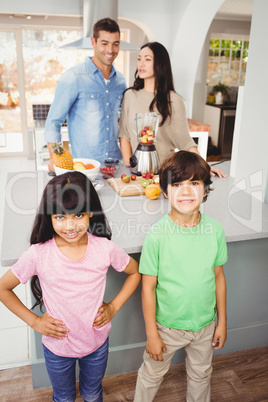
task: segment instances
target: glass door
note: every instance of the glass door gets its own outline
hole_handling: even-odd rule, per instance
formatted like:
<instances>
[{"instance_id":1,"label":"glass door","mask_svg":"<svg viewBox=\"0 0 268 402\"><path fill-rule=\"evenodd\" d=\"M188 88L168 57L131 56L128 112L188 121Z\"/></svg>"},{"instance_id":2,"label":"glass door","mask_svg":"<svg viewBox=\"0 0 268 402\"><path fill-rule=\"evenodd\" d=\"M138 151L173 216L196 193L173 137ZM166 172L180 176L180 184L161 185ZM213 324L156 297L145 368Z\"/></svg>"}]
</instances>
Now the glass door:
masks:
<instances>
[{"instance_id":1,"label":"glass door","mask_svg":"<svg viewBox=\"0 0 268 402\"><path fill-rule=\"evenodd\" d=\"M8 29L0 29L0 36L1 49L0 56L0 155L6 153L22 153L24 149L23 139L22 118L22 111L20 99L20 86L21 74L19 78L18 63L18 33L16 30Z\"/></svg>"}]
</instances>

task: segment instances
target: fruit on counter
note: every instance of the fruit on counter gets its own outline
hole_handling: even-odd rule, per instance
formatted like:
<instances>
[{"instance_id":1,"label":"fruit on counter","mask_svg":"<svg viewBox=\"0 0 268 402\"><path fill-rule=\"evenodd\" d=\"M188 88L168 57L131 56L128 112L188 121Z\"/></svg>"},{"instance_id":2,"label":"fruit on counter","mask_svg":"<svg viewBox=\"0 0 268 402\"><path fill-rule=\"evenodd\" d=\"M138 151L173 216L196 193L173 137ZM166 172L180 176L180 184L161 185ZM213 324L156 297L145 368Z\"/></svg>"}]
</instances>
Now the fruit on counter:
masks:
<instances>
[{"instance_id":1,"label":"fruit on counter","mask_svg":"<svg viewBox=\"0 0 268 402\"><path fill-rule=\"evenodd\" d=\"M122 174L121 177L122 181L125 176L126 178L126 174Z\"/></svg>"},{"instance_id":2,"label":"fruit on counter","mask_svg":"<svg viewBox=\"0 0 268 402\"><path fill-rule=\"evenodd\" d=\"M53 157L53 161L55 165L56 166L63 169L73 170L73 159L71 153L68 151L63 149L63 147L61 143L56 142L53 146L52 144Z\"/></svg>"},{"instance_id":3,"label":"fruit on counter","mask_svg":"<svg viewBox=\"0 0 268 402\"><path fill-rule=\"evenodd\" d=\"M85 166L86 170L92 169L96 167L92 164L86 164Z\"/></svg>"},{"instance_id":4,"label":"fruit on counter","mask_svg":"<svg viewBox=\"0 0 268 402\"><path fill-rule=\"evenodd\" d=\"M125 175L127 176L123 177L123 179L122 179L124 183L129 183L130 181L130 176L129 175Z\"/></svg>"},{"instance_id":5,"label":"fruit on counter","mask_svg":"<svg viewBox=\"0 0 268 402\"><path fill-rule=\"evenodd\" d=\"M136 175L132 174L134 175L131 175L131 180L136 180Z\"/></svg>"},{"instance_id":6,"label":"fruit on counter","mask_svg":"<svg viewBox=\"0 0 268 402\"><path fill-rule=\"evenodd\" d=\"M158 198L161 194L161 190L159 186L155 184L149 184L145 189L145 194L148 198L153 200Z\"/></svg>"},{"instance_id":7,"label":"fruit on counter","mask_svg":"<svg viewBox=\"0 0 268 402\"><path fill-rule=\"evenodd\" d=\"M74 163L73 166L73 170L86 170L86 168L84 164L85 163L83 163L79 161L78 161Z\"/></svg>"},{"instance_id":8,"label":"fruit on counter","mask_svg":"<svg viewBox=\"0 0 268 402\"><path fill-rule=\"evenodd\" d=\"M144 179L141 181L141 185L144 189L145 188L149 185L152 184L154 184L154 179L150 178L151 179Z\"/></svg>"},{"instance_id":9,"label":"fruit on counter","mask_svg":"<svg viewBox=\"0 0 268 402\"><path fill-rule=\"evenodd\" d=\"M145 178L146 178L146 173L142 173L142 177Z\"/></svg>"},{"instance_id":10,"label":"fruit on counter","mask_svg":"<svg viewBox=\"0 0 268 402\"><path fill-rule=\"evenodd\" d=\"M113 177L116 170L116 168L111 166L105 166L100 168L100 172L101 172L104 179L112 178Z\"/></svg>"}]
</instances>

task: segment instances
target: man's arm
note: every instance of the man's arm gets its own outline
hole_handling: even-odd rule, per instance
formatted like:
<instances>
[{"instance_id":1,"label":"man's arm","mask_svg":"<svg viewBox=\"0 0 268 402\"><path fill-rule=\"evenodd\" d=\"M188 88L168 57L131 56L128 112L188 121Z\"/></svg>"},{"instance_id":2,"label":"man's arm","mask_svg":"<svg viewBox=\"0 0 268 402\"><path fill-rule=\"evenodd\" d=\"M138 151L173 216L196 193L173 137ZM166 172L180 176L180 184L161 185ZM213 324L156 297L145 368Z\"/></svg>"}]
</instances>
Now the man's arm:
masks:
<instances>
[{"instance_id":1,"label":"man's arm","mask_svg":"<svg viewBox=\"0 0 268 402\"><path fill-rule=\"evenodd\" d=\"M216 327L212 343L215 349L221 349L224 345L227 338L227 327L226 304L226 282L224 273L222 265L214 268L216 288L216 297L217 319L217 327Z\"/></svg>"},{"instance_id":2,"label":"man's arm","mask_svg":"<svg viewBox=\"0 0 268 402\"><path fill-rule=\"evenodd\" d=\"M155 291L157 282L157 276L142 275L142 300L143 312L145 323L147 339L146 346L146 351L150 356L152 358L157 361L157 360L162 361L163 359L162 355L162 351L166 352L166 348L164 343L159 335L156 324L156 295Z\"/></svg>"}]
</instances>

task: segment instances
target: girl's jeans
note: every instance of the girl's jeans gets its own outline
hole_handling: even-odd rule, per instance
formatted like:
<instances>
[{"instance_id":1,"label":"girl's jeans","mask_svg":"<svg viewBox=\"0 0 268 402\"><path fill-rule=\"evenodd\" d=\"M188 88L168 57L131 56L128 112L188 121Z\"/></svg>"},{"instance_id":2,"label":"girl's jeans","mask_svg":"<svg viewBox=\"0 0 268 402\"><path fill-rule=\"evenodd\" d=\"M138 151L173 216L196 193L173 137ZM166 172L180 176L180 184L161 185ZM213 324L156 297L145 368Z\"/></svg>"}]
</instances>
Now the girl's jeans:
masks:
<instances>
[{"instance_id":1,"label":"girl's jeans","mask_svg":"<svg viewBox=\"0 0 268 402\"><path fill-rule=\"evenodd\" d=\"M80 369L79 378L79 388L81 396L86 402L103 402L103 397L102 382L107 365L108 355L108 348L109 344L108 337L104 344L92 353L81 358L73 358L58 356L53 353L43 345L45 359L47 371L53 388L53 402L74 402L76 398L76 376L75 372L76 366L76 361L78 360Z\"/></svg>"}]
</instances>

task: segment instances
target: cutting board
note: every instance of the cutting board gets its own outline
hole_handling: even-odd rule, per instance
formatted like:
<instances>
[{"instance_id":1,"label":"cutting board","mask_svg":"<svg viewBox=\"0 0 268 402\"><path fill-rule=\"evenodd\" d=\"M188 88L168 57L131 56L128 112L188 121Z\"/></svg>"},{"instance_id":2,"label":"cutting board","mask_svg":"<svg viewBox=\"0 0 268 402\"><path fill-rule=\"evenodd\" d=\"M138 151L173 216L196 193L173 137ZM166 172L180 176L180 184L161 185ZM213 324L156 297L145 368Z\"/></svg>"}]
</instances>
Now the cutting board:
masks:
<instances>
[{"instance_id":1,"label":"cutting board","mask_svg":"<svg viewBox=\"0 0 268 402\"><path fill-rule=\"evenodd\" d=\"M142 187L140 183L144 179L141 177L137 176L135 181L132 181L132 179L129 183L125 183L120 179L122 178L112 178L107 180L107 181L112 188L117 192L119 196L123 197L130 196L134 196L141 195L145 194L145 188ZM159 176L155 176L154 178L155 178Z\"/></svg>"}]
</instances>

